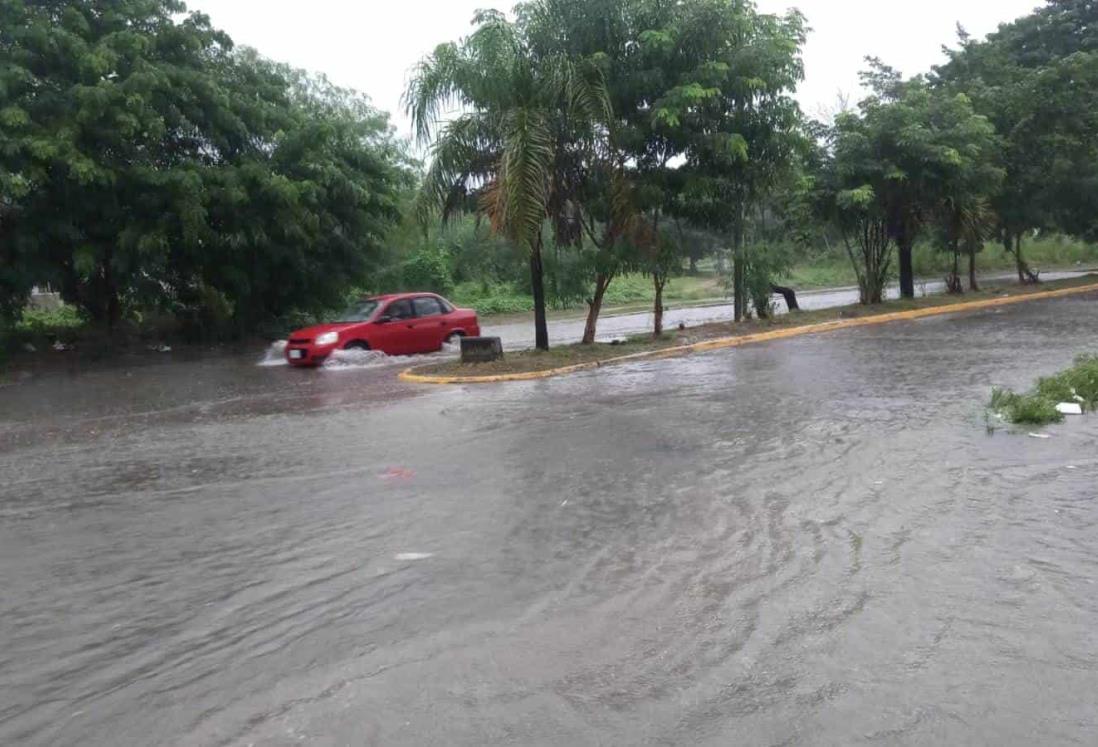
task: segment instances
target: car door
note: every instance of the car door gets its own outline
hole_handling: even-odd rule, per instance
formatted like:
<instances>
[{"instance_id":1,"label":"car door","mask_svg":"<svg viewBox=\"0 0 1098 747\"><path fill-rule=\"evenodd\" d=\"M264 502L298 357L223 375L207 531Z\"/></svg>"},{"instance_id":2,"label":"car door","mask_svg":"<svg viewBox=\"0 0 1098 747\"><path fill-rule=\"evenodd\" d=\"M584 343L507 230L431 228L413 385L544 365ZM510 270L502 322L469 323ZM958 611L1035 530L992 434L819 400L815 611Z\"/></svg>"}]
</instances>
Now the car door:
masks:
<instances>
[{"instance_id":1,"label":"car door","mask_svg":"<svg viewBox=\"0 0 1098 747\"><path fill-rule=\"evenodd\" d=\"M416 352L422 353L433 352L440 349L444 340L448 334L447 321L443 308L438 299L432 296L415 297L412 302L416 316L414 334Z\"/></svg>"},{"instance_id":2,"label":"car door","mask_svg":"<svg viewBox=\"0 0 1098 747\"><path fill-rule=\"evenodd\" d=\"M387 317L389 321L375 323L375 329L373 335L372 346L388 355L406 355L414 352L415 316L411 301L407 299L399 299L391 302L381 313L379 317Z\"/></svg>"}]
</instances>

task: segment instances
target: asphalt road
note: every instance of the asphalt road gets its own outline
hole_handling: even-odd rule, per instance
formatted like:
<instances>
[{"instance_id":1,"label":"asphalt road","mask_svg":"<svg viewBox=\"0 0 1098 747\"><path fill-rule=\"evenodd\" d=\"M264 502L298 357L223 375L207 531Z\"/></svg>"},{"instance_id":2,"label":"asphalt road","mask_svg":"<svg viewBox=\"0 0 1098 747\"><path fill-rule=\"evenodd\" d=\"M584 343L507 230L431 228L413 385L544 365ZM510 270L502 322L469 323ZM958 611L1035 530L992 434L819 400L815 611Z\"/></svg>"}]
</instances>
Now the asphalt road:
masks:
<instances>
[{"instance_id":1,"label":"asphalt road","mask_svg":"<svg viewBox=\"0 0 1098 747\"><path fill-rule=\"evenodd\" d=\"M255 366L255 355L151 355L35 373L0 391L0 745L240 745L1091 744L1098 729L1098 594L1098 416L1074 418L1038 439L992 426L982 411L992 385L1024 387L1098 345L1098 293L973 313L809 336L671 360L641 362L544 381L458 389L403 385L384 364L311 371Z\"/></svg>"}]
</instances>

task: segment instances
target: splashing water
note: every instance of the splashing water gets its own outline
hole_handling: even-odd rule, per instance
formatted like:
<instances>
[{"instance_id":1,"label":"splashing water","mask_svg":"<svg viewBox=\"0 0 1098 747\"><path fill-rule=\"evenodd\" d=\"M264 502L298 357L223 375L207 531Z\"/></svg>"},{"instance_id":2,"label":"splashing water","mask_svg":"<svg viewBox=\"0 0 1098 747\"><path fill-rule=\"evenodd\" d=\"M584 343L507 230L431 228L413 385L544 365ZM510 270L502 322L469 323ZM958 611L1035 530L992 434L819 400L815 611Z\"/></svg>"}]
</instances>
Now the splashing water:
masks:
<instances>
[{"instance_id":1,"label":"splashing water","mask_svg":"<svg viewBox=\"0 0 1098 747\"><path fill-rule=\"evenodd\" d=\"M336 371L378 368L396 365L414 365L419 362L426 362L434 360L453 358L460 354L460 344L447 344L443 345L441 351L437 353L409 356L390 356L380 351L355 349L347 350L335 350L321 366L321 370ZM257 364L263 367L275 367L289 365L284 355L288 342L283 339L271 344Z\"/></svg>"},{"instance_id":2,"label":"splashing water","mask_svg":"<svg viewBox=\"0 0 1098 747\"><path fill-rule=\"evenodd\" d=\"M351 350L335 350L324 362L322 368L327 371L333 371L380 367L400 362L399 358L393 358L380 351L353 349Z\"/></svg>"},{"instance_id":3,"label":"splashing water","mask_svg":"<svg viewBox=\"0 0 1098 747\"><path fill-rule=\"evenodd\" d=\"M287 340L280 340L272 343L265 352L263 358L259 361L257 365L267 367L289 365L285 358L285 352L288 342Z\"/></svg>"}]
</instances>

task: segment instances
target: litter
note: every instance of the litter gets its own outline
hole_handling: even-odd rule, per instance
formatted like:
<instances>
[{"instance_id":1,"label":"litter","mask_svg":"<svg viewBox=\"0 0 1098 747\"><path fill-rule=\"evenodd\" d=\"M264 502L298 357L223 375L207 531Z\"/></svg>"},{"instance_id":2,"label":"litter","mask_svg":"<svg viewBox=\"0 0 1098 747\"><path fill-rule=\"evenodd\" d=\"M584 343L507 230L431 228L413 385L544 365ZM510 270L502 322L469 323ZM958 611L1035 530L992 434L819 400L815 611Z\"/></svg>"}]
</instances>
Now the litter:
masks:
<instances>
[{"instance_id":1,"label":"litter","mask_svg":"<svg viewBox=\"0 0 1098 747\"><path fill-rule=\"evenodd\" d=\"M391 467L379 476L379 479L387 481L398 480L408 480L414 478L414 472L413 470L401 467Z\"/></svg>"},{"instance_id":2,"label":"litter","mask_svg":"<svg viewBox=\"0 0 1098 747\"><path fill-rule=\"evenodd\" d=\"M1065 415L1082 415L1083 413L1082 406L1078 403L1073 402L1071 403L1061 403L1056 406L1058 412Z\"/></svg>"},{"instance_id":3,"label":"litter","mask_svg":"<svg viewBox=\"0 0 1098 747\"><path fill-rule=\"evenodd\" d=\"M1050 439L1051 437L1050 435L1046 434L1032 433L1028 433L1029 437L1039 439Z\"/></svg>"}]
</instances>

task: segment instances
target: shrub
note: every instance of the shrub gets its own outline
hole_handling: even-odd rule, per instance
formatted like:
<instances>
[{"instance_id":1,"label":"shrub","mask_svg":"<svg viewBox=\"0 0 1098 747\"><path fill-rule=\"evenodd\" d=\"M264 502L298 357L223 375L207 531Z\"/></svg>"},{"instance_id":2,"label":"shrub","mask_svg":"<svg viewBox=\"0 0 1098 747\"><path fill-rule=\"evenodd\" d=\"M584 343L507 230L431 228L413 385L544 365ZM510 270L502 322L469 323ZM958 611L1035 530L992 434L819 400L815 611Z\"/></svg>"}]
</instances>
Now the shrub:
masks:
<instances>
[{"instance_id":1,"label":"shrub","mask_svg":"<svg viewBox=\"0 0 1098 747\"><path fill-rule=\"evenodd\" d=\"M454 284L449 255L443 250L433 246L427 246L416 250L403 265L401 280L405 290L426 291L447 295L453 290Z\"/></svg>"},{"instance_id":2,"label":"shrub","mask_svg":"<svg viewBox=\"0 0 1098 747\"><path fill-rule=\"evenodd\" d=\"M62 305L55 308L42 308L30 307L24 310L20 319L15 326L16 332L37 336L56 334L62 331L76 329L85 325L86 321L74 306Z\"/></svg>"},{"instance_id":3,"label":"shrub","mask_svg":"<svg viewBox=\"0 0 1098 747\"><path fill-rule=\"evenodd\" d=\"M1033 392L1022 394L1003 389L993 389L989 409L1000 414L1009 422L1017 424L1041 425L1063 421L1064 417L1057 409L1058 403L1079 402L1087 412L1098 409L1098 355L1085 355L1077 358L1074 366L1054 376L1039 379Z\"/></svg>"}]
</instances>

